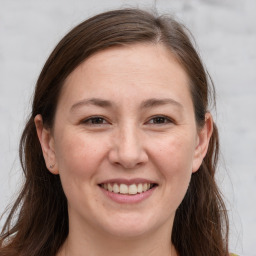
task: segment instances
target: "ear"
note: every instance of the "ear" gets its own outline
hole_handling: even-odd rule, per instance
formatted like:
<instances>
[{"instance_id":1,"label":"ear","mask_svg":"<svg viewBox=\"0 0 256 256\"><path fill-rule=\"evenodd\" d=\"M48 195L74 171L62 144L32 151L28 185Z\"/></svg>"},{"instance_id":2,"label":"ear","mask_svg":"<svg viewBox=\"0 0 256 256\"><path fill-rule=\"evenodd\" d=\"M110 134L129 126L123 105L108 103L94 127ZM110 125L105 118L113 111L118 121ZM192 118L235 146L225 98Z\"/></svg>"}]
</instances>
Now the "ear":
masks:
<instances>
[{"instance_id":1,"label":"ear","mask_svg":"<svg viewBox=\"0 0 256 256\"><path fill-rule=\"evenodd\" d=\"M49 171L54 174L58 174L58 170L55 153L54 144L54 139L49 128L44 127L43 120L41 115L37 115L34 119L35 124L37 133L41 146L46 165Z\"/></svg>"},{"instance_id":2,"label":"ear","mask_svg":"<svg viewBox=\"0 0 256 256\"><path fill-rule=\"evenodd\" d=\"M199 130L197 137L197 141L194 155L192 172L196 172L199 168L206 154L208 149L209 143L213 130L213 120L211 115L208 111L205 116L205 123L203 127Z\"/></svg>"}]
</instances>

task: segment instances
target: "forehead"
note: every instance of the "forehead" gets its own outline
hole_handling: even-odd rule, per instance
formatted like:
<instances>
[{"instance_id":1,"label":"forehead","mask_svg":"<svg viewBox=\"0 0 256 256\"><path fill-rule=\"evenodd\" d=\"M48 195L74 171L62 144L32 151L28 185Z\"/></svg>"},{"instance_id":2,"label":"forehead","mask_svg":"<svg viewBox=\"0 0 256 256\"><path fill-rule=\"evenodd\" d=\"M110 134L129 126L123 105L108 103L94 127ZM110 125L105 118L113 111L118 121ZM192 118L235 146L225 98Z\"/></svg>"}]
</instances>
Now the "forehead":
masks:
<instances>
[{"instance_id":1,"label":"forehead","mask_svg":"<svg viewBox=\"0 0 256 256\"><path fill-rule=\"evenodd\" d=\"M189 95L188 80L187 74L171 52L167 48L160 44L136 44L134 45L117 47L113 47L96 53L90 57L81 64L69 75L64 84L62 91L61 98L70 99L74 98L93 97L108 97L125 96L132 98L134 100L139 97L151 97L152 93L160 97L166 96L166 92L171 95L176 93L175 97L178 98L185 94Z\"/></svg>"}]
</instances>

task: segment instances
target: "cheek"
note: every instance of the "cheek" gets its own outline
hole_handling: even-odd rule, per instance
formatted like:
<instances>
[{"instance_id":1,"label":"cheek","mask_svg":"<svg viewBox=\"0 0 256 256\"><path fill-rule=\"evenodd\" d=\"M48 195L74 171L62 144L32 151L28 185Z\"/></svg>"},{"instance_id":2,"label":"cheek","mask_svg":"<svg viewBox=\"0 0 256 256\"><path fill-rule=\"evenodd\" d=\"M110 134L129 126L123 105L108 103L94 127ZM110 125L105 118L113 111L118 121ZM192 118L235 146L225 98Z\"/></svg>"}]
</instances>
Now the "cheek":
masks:
<instances>
[{"instance_id":1,"label":"cheek","mask_svg":"<svg viewBox=\"0 0 256 256\"><path fill-rule=\"evenodd\" d=\"M163 197L166 201L166 205L169 205L172 209L176 209L181 202L187 190L191 178L193 162L194 148L194 141L192 137L186 136L170 136L169 139L163 140L156 143L154 154L152 151L152 155L154 155L154 164L157 168L159 170L159 174L164 182L164 193Z\"/></svg>"},{"instance_id":2,"label":"cheek","mask_svg":"<svg viewBox=\"0 0 256 256\"><path fill-rule=\"evenodd\" d=\"M184 172L192 173L192 166L195 148L195 141L193 137L184 133L185 134L178 134L167 136L160 140L155 140L152 147L151 146L153 152L150 154L153 156L155 164L160 165L163 171L164 169L165 175L171 175L180 174Z\"/></svg>"},{"instance_id":3,"label":"cheek","mask_svg":"<svg viewBox=\"0 0 256 256\"><path fill-rule=\"evenodd\" d=\"M98 142L97 140L95 141L92 136L86 136L81 132L68 132L68 131L59 136L58 136L56 148L56 156L58 164L59 170L62 179L69 179L77 181L77 183L81 183L81 181L91 181L91 177L97 172L97 168L103 160L105 152L104 153L103 149L107 148L103 146L105 141Z\"/></svg>"},{"instance_id":4,"label":"cheek","mask_svg":"<svg viewBox=\"0 0 256 256\"><path fill-rule=\"evenodd\" d=\"M72 131L64 131L58 134L56 141L56 156L59 169L59 173L63 189L71 208L78 209L83 205L88 205L87 197L94 198L94 201L97 200L91 189L95 184L95 178L97 175L100 166L104 158L106 147L104 141L100 139L100 143L92 136L85 136L85 134L79 131L70 130Z\"/></svg>"}]
</instances>

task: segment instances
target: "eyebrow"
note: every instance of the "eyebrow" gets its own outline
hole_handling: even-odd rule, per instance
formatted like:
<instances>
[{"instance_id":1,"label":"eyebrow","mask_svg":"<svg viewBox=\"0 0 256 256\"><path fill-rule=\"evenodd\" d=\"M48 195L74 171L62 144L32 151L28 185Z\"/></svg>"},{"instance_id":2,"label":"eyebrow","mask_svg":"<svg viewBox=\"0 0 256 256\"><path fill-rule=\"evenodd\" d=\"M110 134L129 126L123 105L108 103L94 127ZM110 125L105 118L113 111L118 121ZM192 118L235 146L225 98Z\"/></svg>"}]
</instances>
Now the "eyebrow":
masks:
<instances>
[{"instance_id":1,"label":"eyebrow","mask_svg":"<svg viewBox=\"0 0 256 256\"><path fill-rule=\"evenodd\" d=\"M182 109L183 107L183 105L173 99L169 98L157 99L159 98L152 98L142 102L140 106L141 109L145 109L154 107L159 106L170 104L178 107ZM106 100L99 98L91 98L89 99L84 99L76 103L71 107L70 111L74 111L75 109L83 106L90 105L98 106L104 108L109 108L113 107L113 105L111 101Z\"/></svg>"},{"instance_id":2,"label":"eyebrow","mask_svg":"<svg viewBox=\"0 0 256 256\"><path fill-rule=\"evenodd\" d=\"M112 103L110 101L98 98L92 98L88 99L85 99L78 102L73 105L72 106L70 110L70 111L74 111L77 108L88 105L93 105L98 106L104 108L108 108L112 107Z\"/></svg>"},{"instance_id":3,"label":"eyebrow","mask_svg":"<svg viewBox=\"0 0 256 256\"><path fill-rule=\"evenodd\" d=\"M141 103L141 106L142 110L144 108L150 108L152 107L165 105L170 104L176 106L180 108L183 108L183 105L177 101L173 100L175 99L167 98L160 99L154 98L146 100Z\"/></svg>"}]
</instances>

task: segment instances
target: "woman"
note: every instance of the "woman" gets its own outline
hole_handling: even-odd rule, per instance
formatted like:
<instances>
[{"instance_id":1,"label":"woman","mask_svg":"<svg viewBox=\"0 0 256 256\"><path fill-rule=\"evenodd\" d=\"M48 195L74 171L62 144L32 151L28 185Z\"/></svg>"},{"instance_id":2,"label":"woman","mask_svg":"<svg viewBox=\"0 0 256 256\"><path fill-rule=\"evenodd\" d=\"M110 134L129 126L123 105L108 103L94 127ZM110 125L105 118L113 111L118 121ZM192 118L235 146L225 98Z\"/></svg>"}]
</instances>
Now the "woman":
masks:
<instances>
[{"instance_id":1,"label":"woman","mask_svg":"<svg viewBox=\"0 0 256 256\"><path fill-rule=\"evenodd\" d=\"M55 255L59 256L94 255L137 255L228 256L228 221L225 207L214 178L218 155L218 132L208 108L209 96L214 102L214 88L211 89L206 72L184 28L171 18L155 16L142 10L124 9L103 13L91 18L77 26L62 39L48 59L37 82L31 114L22 136L20 146L20 157L26 180L23 189L13 207L2 231L0 255ZM19 215L11 225L17 211Z\"/></svg>"}]
</instances>

